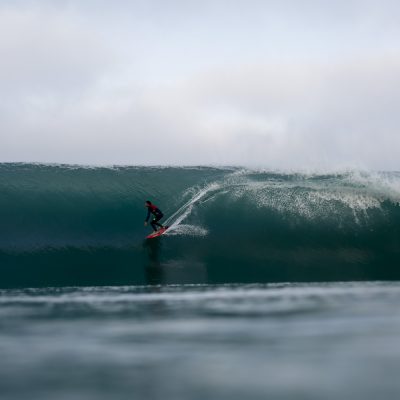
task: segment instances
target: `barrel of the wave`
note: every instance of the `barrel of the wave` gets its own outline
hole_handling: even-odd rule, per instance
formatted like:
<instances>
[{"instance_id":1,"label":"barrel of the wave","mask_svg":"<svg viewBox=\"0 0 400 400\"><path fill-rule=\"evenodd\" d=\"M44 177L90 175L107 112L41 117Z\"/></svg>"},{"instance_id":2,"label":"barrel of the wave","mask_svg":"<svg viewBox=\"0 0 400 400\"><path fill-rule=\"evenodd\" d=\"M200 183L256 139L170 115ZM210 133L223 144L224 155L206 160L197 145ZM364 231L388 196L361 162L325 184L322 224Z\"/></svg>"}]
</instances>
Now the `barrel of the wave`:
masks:
<instances>
[{"instance_id":1,"label":"barrel of the wave","mask_svg":"<svg viewBox=\"0 0 400 400\"><path fill-rule=\"evenodd\" d=\"M145 233L135 222L143 218L143 187L149 197L162 200L166 215L170 215L181 206L182 194L200 182L214 179L225 172L214 169L204 168L105 167L86 167L62 165L18 164L0 164L0 288L23 287L122 285L142 285L148 283L147 269L149 264L147 249L143 247L143 240L150 231ZM159 256L163 263L176 256L165 253L166 248L159 248ZM166 221L164 225L173 225L175 221ZM175 240L170 244L175 251ZM159 240L149 241L158 245Z\"/></svg>"}]
</instances>

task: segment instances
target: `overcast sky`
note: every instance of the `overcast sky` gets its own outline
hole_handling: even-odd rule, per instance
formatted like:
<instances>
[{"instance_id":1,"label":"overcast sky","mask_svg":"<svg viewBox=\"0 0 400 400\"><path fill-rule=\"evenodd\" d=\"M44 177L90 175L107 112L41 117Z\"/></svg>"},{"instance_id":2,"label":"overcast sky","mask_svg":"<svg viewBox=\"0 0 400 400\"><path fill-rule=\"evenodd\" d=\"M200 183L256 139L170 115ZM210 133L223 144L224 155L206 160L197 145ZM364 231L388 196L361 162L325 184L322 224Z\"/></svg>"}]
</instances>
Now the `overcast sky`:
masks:
<instances>
[{"instance_id":1,"label":"overcast sky","mask_svg":"<svg viewBox=\"0 0 400 400\"><path fill-rule=\"evenodd\" d=\"M93 164L174 165L203 164L245 165L284 169L293 168L360 168L400 170L400 1L388 0L192 0L0 0L0 162L28 161Z\"/></svg>"}]
</instances>

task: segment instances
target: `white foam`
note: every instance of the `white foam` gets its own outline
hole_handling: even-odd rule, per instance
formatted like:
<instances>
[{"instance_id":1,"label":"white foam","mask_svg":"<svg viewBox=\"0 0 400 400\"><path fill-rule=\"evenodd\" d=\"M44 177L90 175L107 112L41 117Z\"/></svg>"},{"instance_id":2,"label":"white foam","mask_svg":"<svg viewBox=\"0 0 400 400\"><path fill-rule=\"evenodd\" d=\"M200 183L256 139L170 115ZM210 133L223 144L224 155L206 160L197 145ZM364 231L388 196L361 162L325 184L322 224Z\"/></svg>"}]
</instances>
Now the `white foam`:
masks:
<instances>
[{"instance_id":1,"label":"white foam","mask_svg":"<svg viewBox=\"0 0 400 400\"><path fill-rule=\"evenodd\" d=\"M240 174L232 174L225 181L225 190L229 189L230 197L234 200L246 199L259 208L269 208L283 214L289 213L312 219L338 218L338 222L344 222L348 217L358 224L369 219L369 210L376 210L384 213L382 206L384 201L390 201L396 204L400 204L400 175L379 173L370 174L351 172L341 175L321 176L319 180L317 175L311 176L297 175L290 179L271 179L267 178L257 182L257 171L242 170Z\"/></svg>"},{"instance_id":2,"label":"white foam","mask_svg":"<svg viewBox=\"0 0 400 400\"><path fill-rule=\"evenodd\" d=\"M164 234L167 235L172 236L176 235L193 236L205 236L208 234L208 230L200 226L185 224L179 224L181 225L176 225L168 229L168 231Z\"/></svg>"},{"instance_id":3,"label":"white foam","mask_svg":"<svg viewBox=\"0 0 400 400\"><path fill-rule=\"evenodd\" d=\"M352 171L347 174L346 179L350 184L361 186L365 188L377 197L389 200L396 204L400 204L400 174L398 173L370 172Z\"/></svg>"},{"instance_id":4,"label":"white foam","mask_svg":"<svg viewBox=\"0 0 400 400\"><path fill-rule=\"evenodd\" d=\"M192 225L183 225L181 224L191 213L195 205L203 200L209 193L216 192L222 187L219 183L214 182L200 189L192 195L193 196L170 217L166 220L164 224L170 226L169 231L168 229L169 234L183 234L199 236L203 236L207 234L207 230L201 227Z\"/></svg>"},{"instance_id":5,"label":"white foam","mask_svg":"<svg viewBox=\"0 0 400 400\"><path fill-rule=\"evenodd\" d=\"M350 220L359 224L368 221L371 209L384 213L382 205L385 200L400 205L400 174L390 173L371 173L356 171L348 171L342 174L334 174L329 176L307 175L297 174L290 177L282 174L282 179L276 176L270 179L266 175L259 181L257 176L266 172L244 169L240 169L228 174L222 179L209 184L203 188L193 187L184 192L184 197L189 197L188 201L172 216L165 222L171 226L169 234L191 234L203 236L207 234L207 229L194 225L182 225L183 221L191 214L196 205L212 201L218 196L227 195L232 201L247 200L256 207L271 209L283 214L297 215L309 219L329 219L336 218L339 224Z\"/></svg>"}]
</instances>

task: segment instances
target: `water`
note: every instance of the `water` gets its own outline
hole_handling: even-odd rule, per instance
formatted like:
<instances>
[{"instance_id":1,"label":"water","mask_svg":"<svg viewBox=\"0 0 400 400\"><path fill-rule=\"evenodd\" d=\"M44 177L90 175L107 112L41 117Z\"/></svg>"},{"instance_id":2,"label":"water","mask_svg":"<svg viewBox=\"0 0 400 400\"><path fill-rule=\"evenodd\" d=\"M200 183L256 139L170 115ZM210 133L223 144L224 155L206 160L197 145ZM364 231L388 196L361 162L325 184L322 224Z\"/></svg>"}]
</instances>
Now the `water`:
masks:
<instances>
[{"instance_id":1,"label":"water","mask_svg":"<svg viewBox=\"0 0 400 400\"><path fill-rule=\"evenodd\" d=\"M0 287L97 286L163 284L204 284L376 280L400 280L400 174L395 172L364 172L350 171L334 174L281 173L237 168L85 167L62 165L0 164ZM146 213L143 202L151 199L166 214L165 223L172 226L160 240L144 241L151 228L144 228L143 223Z\"/></svg>"},{"instance_id":2,"label":"water","mask_svg":"<svg viewBox=\"0 0 400 400\"><path fill-rule=\"evenodd\" d=\"M237 168L85 167L65 165L0 164L0 397L7 400L22 399L160 399L183 400L212 399L395 399L399 398L400 338L400 174L395 172L285 173ZM160 239L143 240L150 230L143 227L146 198L161 207L171 228Z\"/></svg>"},{"instance_id":3,"label":"water","mask_svg":"<svg viewBox=\"0 0 400 400\"><path fill-rule=\"evenodd\" d=\"M400 284L391 282L346 283L223 285L207 285L95 287L4 290L0 291L0 352L2 356L0 367L0 391L3 399L130 399L134 398L165 399L334 399L341 398L364 399L396 399L400 391L398 372L400 365L400 348L398 344L400 332Z\"/></svg>"}]
</instances>

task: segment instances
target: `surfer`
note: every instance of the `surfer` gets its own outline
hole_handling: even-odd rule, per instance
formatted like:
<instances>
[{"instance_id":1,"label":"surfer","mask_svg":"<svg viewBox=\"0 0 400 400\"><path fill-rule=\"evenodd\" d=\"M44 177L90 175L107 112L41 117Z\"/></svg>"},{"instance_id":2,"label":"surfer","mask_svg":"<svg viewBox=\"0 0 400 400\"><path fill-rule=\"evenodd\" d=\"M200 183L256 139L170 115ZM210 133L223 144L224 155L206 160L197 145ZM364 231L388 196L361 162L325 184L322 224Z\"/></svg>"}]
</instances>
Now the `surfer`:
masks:
<instances>
[{"instance_id":1,"label":"surfer","mask_svg":"<svg viewBox=\"0 0 400 400\"><path fill-rule=\"evenodd\" d=\"M164 226L158 222L164 216L160 209L158 207L151 203L148 199L145 203L145 207L147 207L147 216L144 225L147 226L149 218L150 218L150 214L153 214L153 218L151 222L154 231L157 232L157 226L161 228L164 228Z\"/></svg>"}]
</instances>

